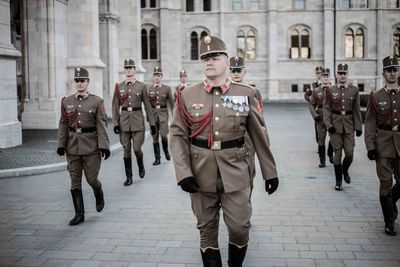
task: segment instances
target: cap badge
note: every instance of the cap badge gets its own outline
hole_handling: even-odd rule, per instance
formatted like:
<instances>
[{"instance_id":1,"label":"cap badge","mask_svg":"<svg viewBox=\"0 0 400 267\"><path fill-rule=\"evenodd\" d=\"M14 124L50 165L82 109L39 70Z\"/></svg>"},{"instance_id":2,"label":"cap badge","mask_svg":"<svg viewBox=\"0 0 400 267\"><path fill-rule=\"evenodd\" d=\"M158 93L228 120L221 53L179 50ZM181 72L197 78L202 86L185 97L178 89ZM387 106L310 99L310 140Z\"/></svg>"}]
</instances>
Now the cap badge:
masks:
<instances>
[{"instance_id":1,"label":"cap badge","mask_svg":"<svg viewBox=\"0 0 400 267\"><path fill-rule=\"evenodd\" d=\"M209 44L211 43L211 37L209 36L205 36L204 39L204 43L208 45Z\"/></svg>"}]
</instances>

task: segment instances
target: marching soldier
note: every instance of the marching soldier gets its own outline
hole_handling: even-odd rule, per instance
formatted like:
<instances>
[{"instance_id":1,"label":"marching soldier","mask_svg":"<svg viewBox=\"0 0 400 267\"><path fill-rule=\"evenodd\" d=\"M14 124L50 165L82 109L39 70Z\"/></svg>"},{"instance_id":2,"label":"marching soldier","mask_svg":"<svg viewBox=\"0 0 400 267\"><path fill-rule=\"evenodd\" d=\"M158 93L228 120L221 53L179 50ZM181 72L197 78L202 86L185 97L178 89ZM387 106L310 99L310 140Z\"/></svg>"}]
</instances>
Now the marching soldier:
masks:
<instances>
[{"instance_id":1,"label":"marching soldier","mask_svg":"<svg viewBox=\"0 0 400 267\"><path fill-rule=\"evenodd\" d=\"M312 83L312 87L306 89L304 93L304 98L309 104L310 100L312 94L312 91L319 87L322 83L321 84L322 73L323 67L321 66L317 66L315 70L316 76L316 80Z\"/></svg>"},{"instance_id":2,"label":"marching soldier","mask_svg":"<svg viewBox=\"0 0 400 267\"><path fill-rule=\"evenodd\" d=\"M319 167L321 168L325 167L325 163L326 159L325 154L325 143L327 132L326 126L325 126L323 118L323 104L325 97L327 88L330 86L330 72L329 68L322 68L321 77L321 84L313 90L311 95L309 108L312 116L315 122L317 131L318 151L320 162Z\"/></svg>"},{"instance_id":3,"label":"marching soldier","mask_svg":"<svg viewBox=\"0 0 400 267\"><path fill-rule=\"evenodd\" d=\"M339 191L342 190L342 179L343 177L346 183L350 183L351 179L348 171L353 159L353 155L355 143L354 132L355 131L358 138L362 133L362 128L359 91L358 87L352 85L348 83L348 64L339 64L337 70L337 76L338 84L331 87L326 90L326 95L323 110L323 119L330 135L330 139L334 150L334 166L336 181L335 190ZM345 156L342 164L342 149L344 152Z\"/></svg>"},{"instance_id":4,"label":"marching soldier","mask_svg":"<svg viewBox=\"0 0 400 267\"><path fill-rule=\"evenodd\" d=\"M177 93L178 91L182 91L185 88L189 86L190 86L187 81L187 75L186 71L182 69L179 74L180 76L180 84L177 86L176 86L174 94L174 99L176 102Z\"/></svg>"},{"instance_id":5,"label":"marching soldier","mask_svg":"<svg viewBox=\"0 0 400 267\"><path fill-rule=\"evenodd\" d=\"M145 132L144 115L142 109L142 102L145 108L148 122L149 122L152 134L155 134L155 124L150 102L147 93L147 88L145 84L135 79L135 62L131 59L124 59L124 68L125 80L121 83L116 83L112 103L112 115L115 134L119 134L121 144L123 147L124 153L123 158L126 176L126 181L124 182L124 186L130 186L132 183L133 174L132 169L132 157L131 148L133 142L133 149L136 157L139 173L139 177L142 178L145 176L145 170L143 160L143 153L141 148L144 142L145 136Z\"/></svg>"},{"instance_id":6,"label":"marching soldier","mask_svg":"<svg viewBox=\"0 0 400 267\"><path fill-rule=\"evenodd\" d=\"M383 76L385 83L384 87L370 94L367 110L365 124L365 142L367 151L367 155L370 160L375 160L376 164L377 175L380 181L380 187L379 191L381 207L383 212L385 225L385 233L392 236L396 235L395 220L397 219L398 211L396 204L400 197L400 188L398 180L397 180L393 187L393 175L398 179L398 167L400 163L400 99L399 86L396 82L396 78L399 73L399 66L398 59L392 55L383 59Z\"/></svg>"},{"instance_id":7,"label":"marching soldier","mask_svg":"<svg viewBox=\"0 0 400 267\"><path fill-rule=\"evenodd\" d=\"M155 134L152 134L153 140L153 144L155 156L155 160L152 165L160 165L160 152L159 137L161 134L162 145L165 155L166 159L169 161L171 157L170 157L168 145L168 135L169 131L168 118L169 118L167 104L169 103L170 110L173 111L174 105L174 97L172 91L170 87L161 83L163 76L162 71L160 67L155 67L153 72L153 76L154 84L148 88L148 93L155 121L156 129Z\"/></svg>"},{"instance_id":8,"label":"marching soldier","mask_svg":"<svg viewBox=\"0 0 400 267\"><path fill-rule=\"evenodd\" d=\"M63 98L61 102L61 117L59 122L57 155L63 156L66 152L67 164L71 181L71 192L75 213L74 218L70 220L69 225L76 225L84 222L84 207L82 191L82 170L84 173L87 181L92 188L96 199L96 209L99 213L103 209L105 202L101 183L98 178L102 156L105 160L110 156L109 141L106 129L107 125L103 99L88 92L89 78L89 74L86 69L78 67L74 72L74 77L76 93L70 96Z\"/></svg>"},{"instance_id":9,"label":"marching soldier","mask_svg":"<svg viewBox=\"0 0 400 267\"><path fill-rule=\"evenodd\" d=\"M226 47L223 41L213 36L205 36L200 42L200 56L202 60L203 71L206 77L205 81L188 88L177 95L176 108L171 126L171 146L177 181L184 191L190 193L193 212L197 218L197 227L200 231L200 248L204 266L222 266L218 242L219 212L222 207L229 235L229 251L228 262L230 266L242 266L248 245L251 212L250 187L251 175L249 171L248 154L244 137L247 131L253 143L259 159L263 177L265 181L265 189L270 195L277 189L279 182L266 128L262 118L262 110L256 97L256 91L248 85L228 81L226 74L229 64Z\"/></svg>"}]
</instances>

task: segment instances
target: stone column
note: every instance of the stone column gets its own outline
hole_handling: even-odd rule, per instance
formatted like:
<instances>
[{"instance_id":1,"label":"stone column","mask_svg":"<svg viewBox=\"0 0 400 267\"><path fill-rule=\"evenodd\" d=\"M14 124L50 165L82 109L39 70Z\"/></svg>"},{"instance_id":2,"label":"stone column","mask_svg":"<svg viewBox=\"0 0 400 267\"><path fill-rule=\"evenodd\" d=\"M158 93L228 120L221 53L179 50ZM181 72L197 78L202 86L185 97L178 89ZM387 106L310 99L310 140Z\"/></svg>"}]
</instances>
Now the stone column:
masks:
<instances>
[{"instance_id":1,"label":"stone column","mask_svg":"<svg viewBox=\"0 0 400 267\"><path fill-rule=\"evenodd\" d=\"M115 83L119 81L119 75L118 73L120 64L119 59L118 34L118 26L119 22L118 9L118 1L101 0L99 9L100 9L99 15L100 25L100 56L106 67L103 70L103 80L105 88L103 95L104 101L105 99L106 110L110 110L113 93L114 91Z\"/></svg>"},{"instance_id":2,"label":"stone column","mask_svg":"<svg viewBox=\"0 0 400 267\"><path fill-rule=\"evenodd\" d=\"M18 120L17 103L17 94L16 59L22 55L11 43L10 22L10 0L0 0L0 26L0 67L2 71L0 71L0 148L16 146L22 144L22 137L21 124Z\"/></svg>"},{"instance_id":3,"label":"stone column","mask_svg":"<svg viewBox=\"0 0 400 267\"><path fill-rule=\"evenodd\" d=\"M58 128L60 101L66 92L66 57L67 49L66 44L67 28L66 24L67 18L67 1L48 0L44 1L36 0L31 1L22 1L23 25L22 37L23 49L23 89L25 93L25 99L22 104L24 108L22 115L22 124L24 129L54 129Z\"/></svg>"},{"instance_id":4,"label":"stone column","mask_svg":"<svg viewBox=\"0 0 400 267\"><path fill-rule=\"evenodd\" d=\"M334 9L335 9L333 0L328 0L330 1L325 1L324 8L324 67L328 67L331 71L332 82L335 80L335 63L334 58L335 40L334 35L337 34L338 37L341 29L336 29L336 33L334 31L335 27L334 26Z\"/></svg>"},{"instance_id":5,"label":"stone column","mask_svg":"<svg viewBox=\"0 0 400 267\"><path fill-rule=\"evenodd\" d=\"M68 59L67 63L68 75L68 82L70 90L70 93L75 92L73 80L73 76L75 67L85 67L89 72L90 80L89 91L103 98L103 70L105 65L100 58L99 31L99 2L96 0L68 0Z\"/></svg>"},{"instance_id":6,"label":"stone column","mask_svg":"<svg viewBox=\"0 0 400 267\"><path fill-rule=\"evenodd\" d=\"M382 41L380 40L384 40L387 38L384 33L386 33L384 29L385 27L383 18L384 18L383 13L383 5L382 1L377 1L377 5L376 18L377 23L376 30L377 30L376 39L377 47L376 45L377 53L376 51L377 56L376 69L377 75L375 88L379 89L383 87L383 78L381 74L383 71L383 66L382 62L384 57L386 56L382 50ZM390 35L392 39L392 33L390 30ZM390 51L388 54L392 54Z\"/></svg>"},{"instance_id":7,"label":"stone column","mask_svg":"<svg viewBox=\"0 0 400 267\"><path fill-rule=\"evenodd\" d=\"M277 5L276 1L269 1L269 7L268 5L269 12L267 15L268 35L267 33L268 39L268 49L267 53L268 57L268 69L269 73L267 73L267 81L268 86L264 92L262 92L263 98L272 100L279 99L279 84L277 68L278 64L278 33L277 26L278 16Z\"/></svg>"}]
</instances>

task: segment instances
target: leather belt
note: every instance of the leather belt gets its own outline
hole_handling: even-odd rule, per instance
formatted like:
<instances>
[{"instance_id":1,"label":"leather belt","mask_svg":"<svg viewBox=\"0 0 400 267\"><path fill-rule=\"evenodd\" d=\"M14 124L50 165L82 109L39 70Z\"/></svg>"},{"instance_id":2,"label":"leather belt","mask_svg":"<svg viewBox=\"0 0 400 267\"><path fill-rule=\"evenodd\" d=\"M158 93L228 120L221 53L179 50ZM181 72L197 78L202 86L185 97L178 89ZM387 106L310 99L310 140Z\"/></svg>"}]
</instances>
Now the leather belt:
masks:
<instances>
[{"instance_id":1,"label":"leather belt","mask_svg":"<svg viewBox=\"0 0 400 267\"><path fill-rule=\"evenodd\" d=\"M214 141L214 142L210 148L208 145L208 141L206 140L192 138L191 140L191 144L192 144L199 147L204 148L215 150L227 149L229 148L240 147L238 148L243 147L244 143L244 137L240 137L240 138L233 140L227 141L221 142L223 141Z\"/></svg>"},{"instance_id":2,"label":"leather belt","mask_svg":"<svg viewBox=\"0 0 400 267\"><path fill-rule=\"evenodd\" d=\"M156 105L152 107L158 109L163 108L167 108L167 105Z\"/></svg>"},{"instance_id":3,"label":"leather belt","mask_svg":"<svg viewBox=\"0 0 400 267\"><path fill-rule=\"evenodd\" d=\"M97 128L96 127L82 128L75 128L69 127L69 130L73 132L80 133L89 133L97 131Z\"/></svg>"},{"instance_id":4,"label":"leather belt","mask_svg":"<svg viewBox=\"0 0 400 267\"><path fill-rule=\"evenodd\" d=\"M139 111L143 109L140 107L122 107L122 111L131 111L129 112L134 111Z\"/></svg>"},{"instance_id":5,"label":"leather belt","mask_svg":"<svg viewBox=\"0 0 400 267\"><path fill-rule=\"evenodd\" d=\"M394 126L388 125L379 125L377 128L381 130L391 131L398 132L400 131L400 129L399 125L392 125Z\"/></svg>"},{"instance_id":6,"label":"leather belt","mask_svg":"<svg viewBox=\"0 0 400 267\"><path fill-rule=\"evenodd\" d=\"M342 115L351 115L352 113L352 111L332 111L333 114Z\"/></svg>"}]
</instances>

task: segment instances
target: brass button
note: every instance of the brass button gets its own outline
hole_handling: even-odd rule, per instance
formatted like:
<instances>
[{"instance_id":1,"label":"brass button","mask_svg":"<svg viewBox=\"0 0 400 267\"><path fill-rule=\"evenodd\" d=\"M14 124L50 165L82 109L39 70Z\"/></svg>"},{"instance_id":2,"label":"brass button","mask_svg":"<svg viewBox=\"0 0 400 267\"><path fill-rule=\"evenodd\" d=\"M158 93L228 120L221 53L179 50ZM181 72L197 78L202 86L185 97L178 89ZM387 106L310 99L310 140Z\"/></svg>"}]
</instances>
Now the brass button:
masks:
<instances>
[{"instance_id":1,"label":"brass button","mask_svg":"<svg viewBox=\"0 0 400 267\"><path fill-rule=\"evenodd\" d=\"M219 135L219 131L215 131L215 135L219 136L217 135Z\"/></svg>"},{"instance_id":2,"label":"brass button","mask_svg":"<svg viewBox=\"0 0 400 267\"><path fill-rule=\"evenodd\" d=\"M199 117L199 113L195 113L195 116L198 117Z\"/></svg>"},{"instance_id":3,"label":"brass button","mask_svg":"<svg viewBox=\"0 0 400 267\"><path fill-rule=\"evenodd\" d=\"M218 121L219 119L219 117L215 117L215 120Z\"/></svg>"},{"instance_id":4,"label":"brass button","mask_svg":"<svg viewBox=\"0 0 400 267\"><path fill-rule=\"evenodd\" d=\"M218 96L219 94L218 90L216 93L215 91L215 95Z\"/></svg>"},{"instance_id":5,"label":"brass button","mask_svg":"<svg viewBox=\"0 0 400 267\"><path fill-rule=\"evenodd\" d=\"M238 112L235 114L237 118L238 116L239 118L239 113Z\"/></svg>"},{"instance_id":6,"label":"brass button","mask_svg":"<svg viewBox=\"0 0 400 267\"><path fill-rule=\"evenodd\" d=\"M81 105L78 105L78 107L81 107Z\"/></svg>"},{"instance_id":7,"label":"brass button","mask_svg":"<svg viewBox=\"0 0 400 267\"><path fill-rule=\"evenodd\" d=\"M219 106L219 104L216 104L215 107L218 108Z\"/></svg>"},{"instance_id":8,"label":"brass button","mask_svg":"<svg viewBox=\"0 0 400 267\"><path fill-rule=\"evenodd\" d=\"M78 114L79 115L81 115L80 111Z\"/></svg>"}]
</instances>

